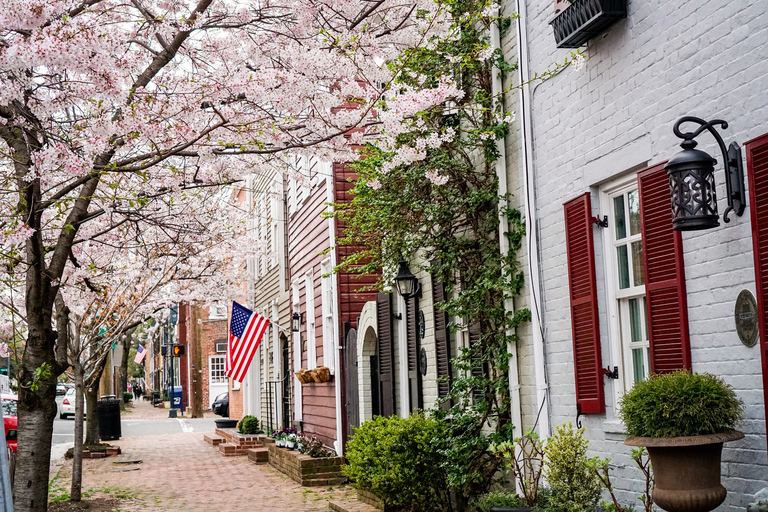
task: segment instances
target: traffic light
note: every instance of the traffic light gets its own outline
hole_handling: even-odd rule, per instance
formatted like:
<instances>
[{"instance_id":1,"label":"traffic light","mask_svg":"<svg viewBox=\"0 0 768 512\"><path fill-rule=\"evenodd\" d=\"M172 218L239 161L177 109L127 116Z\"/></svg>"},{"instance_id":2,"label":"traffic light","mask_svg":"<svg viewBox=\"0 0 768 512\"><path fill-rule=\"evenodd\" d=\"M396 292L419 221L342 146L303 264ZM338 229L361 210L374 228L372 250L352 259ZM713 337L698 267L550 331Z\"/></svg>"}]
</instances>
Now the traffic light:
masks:
<instances>
[{"instance_id":1,"label":"traffic light","mask_svg":"<svg viewBox=\"0 0 768 512\"><path fill-rule=\"evenodd\" d=\"M181 356L185 354L185 346L180 344L174 344L172 347L172 352L173 356Z\"/></svg>"}]
</instances>

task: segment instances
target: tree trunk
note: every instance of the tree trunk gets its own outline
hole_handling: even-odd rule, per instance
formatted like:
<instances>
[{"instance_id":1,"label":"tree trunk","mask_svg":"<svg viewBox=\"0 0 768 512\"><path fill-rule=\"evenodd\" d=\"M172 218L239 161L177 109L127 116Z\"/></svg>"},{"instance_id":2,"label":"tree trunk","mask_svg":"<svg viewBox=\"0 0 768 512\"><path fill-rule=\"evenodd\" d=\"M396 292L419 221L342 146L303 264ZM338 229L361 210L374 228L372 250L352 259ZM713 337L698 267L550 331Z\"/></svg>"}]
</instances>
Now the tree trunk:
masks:
<instances>
[{"instance_id":1,"label":"tree trunk","mask_svg":"<svg viewBox=\"0 0 768 512\"><path fill-rule=\"evenodd\" d=\"M99 389L98 387L99 379L100 378L95 378L86 389L86 404L87 408L86 415L85 444L87 445L96 444L99 442L98 431L98 395ZM99 377L101 376L102 371L99 371Z\"/></svg>"},{"instance_id":2,"label":"tree trunk","mask_svg":"<svg viewBox=\"0 0 768 512\"><path fill-rule=\"evenodd\" d=\"M117 383L118 388L116 391L117 397L120 401L121 409L125 410L124 392L127 392L127 382L128 361L131 344L131 338L129 337L122 341L122 351L121 364L118 370Z\"/></svg>"},{"instance_id":3,"label":"tree trunk","mask_svg":"<svg viewBox=\"0 0 768 512\"><path fill-rule=\"evenodd\" d=\"M77 361L73 366L75 381L75 402L76 406L75 411L74 440L73 459L72 478L70 494L70 500L76 502L81 501L82 481L82 456L84 427L83 423L84 409L84 372L81 364Z\"/></svg>"}]
</instances>

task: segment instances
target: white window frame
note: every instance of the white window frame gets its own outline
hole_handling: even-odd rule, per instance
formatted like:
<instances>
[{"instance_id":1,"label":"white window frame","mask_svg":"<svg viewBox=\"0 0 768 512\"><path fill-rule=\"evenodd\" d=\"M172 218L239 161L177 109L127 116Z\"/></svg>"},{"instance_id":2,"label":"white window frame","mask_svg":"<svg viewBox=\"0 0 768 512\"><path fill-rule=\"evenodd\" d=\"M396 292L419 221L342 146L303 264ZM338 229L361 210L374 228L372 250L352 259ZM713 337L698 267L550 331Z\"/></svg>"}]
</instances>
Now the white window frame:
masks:
<instances>
[{"instance_id":1,"label":"white window frame","mask_svg":"<svg viewBox=\"0 0 768 512\"><path fill-rule=\"evenodd\" d=\"M305 322L306 327L307 359L307 369L309 370L317 368L316 340L315 329L316 322L315 315L314 279L312 269L306 273L304 278L305 290L306 317Z\"/></svg>"},{"instance_id":2,"label":"white window frame","mask_svg":"<svg viewBox=\"0 0 768 512\"><path fill-rule=\"evenodd\" d=\"M227 384L228 378L225 373L226 355L209 355L209 385ZM214 370L214 360L216 360L220 358L220 368L216 367L216 373Z\"/></svg>"},{"instance_id":3,"label":"white window frame","mask_svg":"<svg viewBox=\"0 0 768 512\"><path fill-rule=\"evenodd\" d=\"M330 258L321 261L321 300L323 331L323 351L324 365L329 368L331 374L335 374L335 354L337 343L336 326L337 324L335 312L336 294L333 270Z\"/></svg>"},{"instance_id":4,"label":"white window frame","mask_svg":"<svg viewBox=\"0 0 768 512\"><path fill-rule=\"evenodd\" d=\"M294 421L302 421L302 384L294 374L293 380L294 382ZM292 332L293 338L294 372L303 367L302 366L301 331L296 332ZM291 282L292 308L292 313L298 313L300 310L299 281L298 279Z\"/></svg>"},{"instance_id":5,"label":"white window frame","mask_svg":"<svg viewBox=\"0 0 768 512\"><path fill-rule=\"evenodd\" d=\"M619 376L614 385L614 404L618 404L620 397L634 385L634 368L632 360L632 348L648 348L646 322L641 322L641 329L644 342L624 342L625 339L631 339L629 316L629 299L637 297L646 298L645 285L631 286L624 289L619 289L617 245L628 244L628 269L631 280L633 272L631 248L631 242L642 241L642 232L631 236L629 217L626 218L627 236L618 243L615 239L615 216L613 198L639 188L636 172L601 186L599 193L600 213L609 215L609 227L602 229L603 254L605 261L604 268L609 330L610 363L608 367L619 366ZM646 375L650 372L647 350L643 353ZM641 307L642 320L646 320L647 311ZM628 320L622 323L623 317ZM625 201L625 208L629 208Z\"/></svg>"}]
</instances>

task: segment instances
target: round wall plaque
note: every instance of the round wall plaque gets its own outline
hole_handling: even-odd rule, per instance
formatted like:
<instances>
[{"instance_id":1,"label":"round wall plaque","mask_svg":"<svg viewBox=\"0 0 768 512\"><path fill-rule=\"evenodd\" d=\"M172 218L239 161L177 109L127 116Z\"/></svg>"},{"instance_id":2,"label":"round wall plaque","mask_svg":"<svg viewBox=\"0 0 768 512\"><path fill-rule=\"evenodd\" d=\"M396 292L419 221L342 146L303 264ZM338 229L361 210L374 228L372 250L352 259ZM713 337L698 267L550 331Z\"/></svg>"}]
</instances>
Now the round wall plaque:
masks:
<instances>
[{"instance_id":1,"label":"round wall plaque","mask_svg":"<svg viewBox=\"0 0 768 512\"><path fill-rule=\"evenodd\" d=\"M738 335L742 343L748 347L752 347L756 345L758 337L758 328L757 307L754 295L748 290L742 290L739 294L736 301L734 313L735 322Z\"/></svg>"}]
</instances>

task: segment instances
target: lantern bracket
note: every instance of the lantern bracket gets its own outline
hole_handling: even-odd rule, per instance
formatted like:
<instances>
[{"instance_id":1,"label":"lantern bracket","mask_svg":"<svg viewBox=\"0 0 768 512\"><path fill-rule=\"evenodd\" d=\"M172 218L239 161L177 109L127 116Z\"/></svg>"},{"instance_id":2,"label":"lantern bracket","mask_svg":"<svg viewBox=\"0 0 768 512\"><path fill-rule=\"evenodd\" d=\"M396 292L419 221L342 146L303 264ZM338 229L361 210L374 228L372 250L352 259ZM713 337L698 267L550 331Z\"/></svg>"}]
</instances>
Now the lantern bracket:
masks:
<instances>
[{"instance_id":1,"label":"lantern bracket","mask_svg":"<svg viewBox=\"0 0 768 512\"><path fill-rule=\"evenodd\" d=\"M601 221L599 214L598 216L592 218L594 224L595 224L599 227L603 228L607 228L609 224L608 223L608 216L604 215L602 220Z\"/></svg>"},{"instance_id":2,"label":"lantern bracket","mask_svg":"<svg viewBox=\"0 0 768 512\"><path fill-rule=\"evenodd\" d=\"M723 156L726 179L726 185L728 206L723 214L724 223L730 223L728 216L732 210L738 216L743 215L746 204L746 198L741 149L739 145L734 142L726 149L725 143L714 126L718 125L723 129L728 129L727 121L717 119L708 122L693 116L684 116L675 123L673 131L676 136L684 140L680 145L685 149L692 149L696 147L697 143L694 139L704 131L709 131L717 142ZM701 126L693 132L680 132L680 125L687 122L693 122Z\"/></svg>"}]
</instances>

